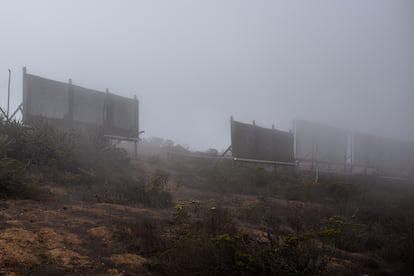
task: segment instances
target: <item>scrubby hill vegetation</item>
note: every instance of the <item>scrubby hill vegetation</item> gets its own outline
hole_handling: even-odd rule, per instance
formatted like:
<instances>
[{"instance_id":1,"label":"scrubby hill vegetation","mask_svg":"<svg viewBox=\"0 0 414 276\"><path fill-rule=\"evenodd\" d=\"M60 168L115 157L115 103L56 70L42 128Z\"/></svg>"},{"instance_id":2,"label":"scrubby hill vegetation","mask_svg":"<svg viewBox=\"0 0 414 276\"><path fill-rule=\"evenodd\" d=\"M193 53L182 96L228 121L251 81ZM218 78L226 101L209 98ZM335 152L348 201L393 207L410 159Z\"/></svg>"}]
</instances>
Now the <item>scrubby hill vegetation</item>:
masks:
<instances>
[{"instance_id":1,"label":"scrubby hill vegetation","mask_svg":"<svg viewBox=\"0 0 414 276\"><path fill-rule=\"evenodd\" d=\"M87 133L69 133L61 132L46 124L28 127L16 122L0 122L0 274L37 274L48 275L65 274L88 275L92 274L121 275L150 274L155 275L409 275L414 272L414 183L383 179L373 176L322 175L316 184L311 175L291 169L241 164L218 158L202 158L189 155L185 148L168 144L175 154L166 154L162 151L149 152L138 159L131 159L126 152L106 141L98 130Z\"/></svg>"}]
</instances>

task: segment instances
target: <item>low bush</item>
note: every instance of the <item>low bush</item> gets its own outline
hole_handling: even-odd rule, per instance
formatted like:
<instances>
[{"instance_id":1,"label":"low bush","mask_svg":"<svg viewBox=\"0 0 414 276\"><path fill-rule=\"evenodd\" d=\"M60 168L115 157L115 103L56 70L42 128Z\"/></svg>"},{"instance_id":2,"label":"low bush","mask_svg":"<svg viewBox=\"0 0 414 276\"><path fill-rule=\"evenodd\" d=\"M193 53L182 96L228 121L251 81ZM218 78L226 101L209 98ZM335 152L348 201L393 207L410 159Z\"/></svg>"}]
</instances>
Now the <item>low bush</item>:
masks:
<instances>
[{"instance_id":1,"label":"low bush","mask_svg":"<svg viewBox=\"0 0 414 276\"><path fill-rule=\"evenodd\" d=\"M186 183L189 185L194 186L195 184L199 188L216 192L225 193L254 194L260 193L267 189L271 182L271 175L263 167L243 166L234 166L231 164L223 163L219 165L215 164L211 164L208 166L198 168L197 174L204 178L202 182L196 183Z\"/></svg>"},{"instance_id":2,"label":"low bush","mask_svg":"<svg viewBox=\"0 0 414 276\"><path fill-rule=\"evenodd\" d=\"M54 168L66 170L75 170L80 167L88 170L92 170L97 174L110 174L111 170L123 168L129 164L129 159L125 151L122 149L112 146L110 141L104 137L103 133L98 129L81 132L74 131L70 132L66 131L62 131L45 122L41 122L30 126L26 126L17 121L9 122L2 121L0 124L0 154L20 161L26 163L34 164L40 166L50 166Z\"/></svg>"},{"instance_id":3,"label":"low bush","mask_svg":"<svg viewBox=\"0 0 414 276\"><path fill-rule=\"evenodd\" d=\"M41 183L36 183L28 174L27 167L28 166L17 160L9 158L0 158L0 198L5 198L34 199L38 200L46 198L48 194L46 189L42 188Z\"/></svg>"},{"instance_id":4,"label":"low bush","mask_svg":"<svg viewBox=\"0 0 414 276\"><path fill-rule=\"evenodd\" d=\"M165 185L169 176L162 172L155 172L155 173L147 177L142 176L138 181L128 176L114 175L103 182L96 182L89 186L86 200L91 200L94 198L99 202L129 205L141 205L158 208L165 208L172 205L172 197L170 193L165 190Z\"/></svg>"},{"instance_id":5,"label":"low bush","mask_svg":"<svg viewBox=\"0 0 414 276\"><path fill-rule=\"evenodd\" d=\"M59 130L45 122L27 126L15 121L9 122L0 119L0 176L1 180L0 191L3 197L12 197L18 195L22 197L29 197L40 192L39 183L35 183L28 175L28 171L34 171L38 174L48 174L50 183L51 178L56 182L67 182L59 176L69 172L88 175L90 182L103 182L114 173L119 172L128 167L129 159L125 151L115 147L103 135L99 130L92 130L88 132L67 132ZM151 197L159 197L159 191L151 193Z\"/></svg>"},{"instance_id":6,"label":"low bush","mask_svg":"<svg viewBox=\"0 0 414 276\"><path fill-rule=\"evenodd\" d=\"M369 236L365 225L357 224L351 222L339 217L331 217L326 219L324 228L319 232L319 236L324 240L331 244L335 247L351 252L362 252L366 251L366 247L369 241Z\"/></svg>"},{"instance_id":7,"label":"low bush","mask_svg":"<svg viewBox=\"0 0 414 276\"><path fill-rule=\"evenodd\" d=\"M31 127L28 127L18 122L12 121L14 122L2 122L0 125L0 131L3 135L3 142L6 136L7 138L7 148L4 148L4 141L2 153L6 156L27 163L43 166L48 165L54 165L59 168L68 169L73 169L76 165L73 153L74 143L72 135L69 133L62 132L47 124L37 124Z\"/></svg>"},{"instance_id":8,"label":"low bush","mask_svg":"<svg viewBox=\"0 0 414 276\"><path fill-rule=\"evenodd\" d=\"M160 222L152 218L148 217L140 217L135 219L127 221L116 221L113 226L113 231L115 235L116 239L126 244L128 251L144 255L150 255L154 253L164 249L165 247L163 239L161 237L161 229Z\"/></svg>"},{"instance_id":9,"label":"low bush","mask_svg":"<svg viewBox=\"0 0 414 276\"><path fill-rule=\"evenodd\" d=\"M73 137L73 141L74 145L73 150L73 154L77 162L79 167L89 170L102 179L104 179L111 175L115 171L122 171L129 168L130 160L125 150L117 147L111 144L111 141L104 137L104 133L99 129L92 130L82 133L76 133Z\"/></svg>"},{"instance_id":10,"label":"low bush","mask_svg":"<svg viewBox=\"0 0 414 276\"><path fill-rule=\"evenodd\" d=\"M207 207L196 201L190 202L179 202L175 208L174 219L174 236L166 242L166 248L154 256L148 263L149 268L167 275L313 275L323 273L326 269L328 251L319 247L312 238L305 238L293 236L286 236L280 242L269 238L268 242L260 241L246 233L240 231L228 210L217 207Z\"/></svg>"}]
</instances>

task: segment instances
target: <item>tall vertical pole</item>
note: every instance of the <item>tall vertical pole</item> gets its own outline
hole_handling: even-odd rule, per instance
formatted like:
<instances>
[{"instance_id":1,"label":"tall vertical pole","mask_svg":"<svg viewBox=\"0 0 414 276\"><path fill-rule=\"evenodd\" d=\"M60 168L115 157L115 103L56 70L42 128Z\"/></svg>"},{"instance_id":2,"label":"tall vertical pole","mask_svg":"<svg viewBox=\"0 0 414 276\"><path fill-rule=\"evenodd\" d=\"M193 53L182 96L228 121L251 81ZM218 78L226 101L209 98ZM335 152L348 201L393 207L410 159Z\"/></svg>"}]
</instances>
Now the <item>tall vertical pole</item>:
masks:
<instances>
[{"instance_id":1,"label":"tall vertical pole","mask_svg":"<svg viewBox=\"0 0 414 276\"><path fill-rule=\"evenodd\" d=\"M22 111L23 117L23 123L27 123L28 119L29 109L29 97L27 83L26 77L27 78L26 73L27 75L27 71L26 67L23 67L22 81L23 95L23 113Z\"/></svg>"},{"instance_id":2,"label":"tall vertical pole","mask_svg":"<svg viewBox=\"0 0 414 276\"><path fill-rule=\"evenodd\" d=\"M231 139L230 144L231 148L233 145L234 134L233 131L234 133L233 122L233 116L230 116L230 141ZM233 154L231 155L234 157ZM233 153L233 151L231 152Z\"/></svg>"},{"instance_id":3,"label":"tall vertical pole","mask_svg":"<svg viewBox=\"0 0 414 276\"><path fill-rule=\"evenodd\" d=\"M11 76L11 71L12 70L8 69L9 73L8 84L8 96L7 111L7 120L9 120L9 114L10 98L10 92Z\"/></svg>"},{"instance_id":4,"label":"tall vertical pole","mask_svg":"<svg viewBox=\"0 0 414 276\"><path fill-rule=\"evenodd\" d=\"M297 134L296 127L296 119L294 119L292 123L293 124L292 129L293 127L293 136L294 144L293 149L294 159L295 161L299 158L297 158L297 152L296 154L297 149L296 147L297 141L297 137L296 132ZM298 166L298 163L297 164Z\"/></svg>"},{"instance_id":5,"label":"tall vertical pole","mask_svg":"<svg viewBox=\"0 0 414 276\"><path fill-rule=\"evenodd\" d=\"M134 115L135 121L135 129L137 137L137 139L138 140L134 141L134 154L136 159L138 156L138 145L137 145L139 137L139 103L136 95L134 95L135 105L135 117Z\"/></svg>"},{"instance_id":6,"label":"tall vertical pole","mask_svg":"<svg viewBox=\"0 0 414 276\"><path fill-rule=\"evenodd\" d=\"M254 133L254 147L255 159L260 159L258 155L258 147L259 149L258 141L258 137L257 139L258 135L256 128L253 133ZM254 119L252 122L253 126L256 126L256 123Z\"/></svg>"},{"instance_id":7,"label":"tall vertical pole","mask_svg":"<svg viewBox=\"0 0 414 276\"><path fill-rule=\"evenodd\" d=\"M350 172L352 175L353 171L354 159L355 159L354 152L354 132L351 132L350 135L351 135L350 140Z\"/></svg>"},{"instance_id":8,"label":"tall vertical pole","mask_svg":"<svg viewBox=\"0 0 414 276\"><path fill-rule=\"evenodd\" d=\"M110 123L112 115L112 112L110 104L109 94L109 90L107 87L105 90L105 98L103 114L103 129L104 133L108 133L108 131L110 128Z\"/></svg>"},{"instance_id":9,"label":"tall vertical pole","mask_svg":"<svg viewBox=\"0 0 414 276\"><path fill-rule=\"evenodd\" d=\"M68 82L68 107L67 122L67 127L72 131L74 127L74 94L72 82L72 79L69 79Z\"/></svg>"},{"instance_id":10,"label":"tall vertical pole","mask_svg":"<svg viewBox=\"0 0 414 276\"><path fill-rule=\"evenodd\" d=\"M234 154L233 145L234 135L233 120L233 116L230 116L230 136L231 136L230 138L231 142L230 146L232 150L232 167L234 167L234 156L235 158Z\"/></svg>"},{"instance_id":11,"label":"tall vertical pole","mask_svg":"<svg viewBox=\"0 0 414 276\"><path fill-rule=\"evenodd\" d=\"M312 135L312 146L311 161L312 159L311 163L312 161L311 168L314 169L315 167L315 155L314 157L315 153L315 142L313 138L314 138Z\"/></svg>"}]
</instances>

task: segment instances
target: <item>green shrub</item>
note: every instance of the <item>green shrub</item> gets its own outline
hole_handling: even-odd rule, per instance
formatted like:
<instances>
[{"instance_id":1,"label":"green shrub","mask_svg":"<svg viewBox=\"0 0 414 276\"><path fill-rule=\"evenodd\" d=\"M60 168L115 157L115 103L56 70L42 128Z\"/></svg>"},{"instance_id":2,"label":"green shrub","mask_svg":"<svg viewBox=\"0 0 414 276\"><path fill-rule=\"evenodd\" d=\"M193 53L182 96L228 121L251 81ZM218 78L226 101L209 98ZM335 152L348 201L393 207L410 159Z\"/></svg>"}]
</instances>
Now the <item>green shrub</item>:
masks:
<instances>
[{"instance_id":1,"label":"green shrub","mask_svg":"<svg viewBox=\"0 0 414 276\"><path fill-rule=\"evenodd\" d=\"M329 217L325 222L325 227L319 232L319 236L323 239L331 243L336 247L347 251L354 252L361 252L365 251L369 236L365 225L357 224L351 222L339 217Z\"/></svg>"},{"instance_id":2,"label":"green shrub","mask_svg":"<svg viewBox=\"0 0 414 276\"><path fill-rule=\"evenodd\" d=\"M174 219L176 229L174 237L166 243L166 248L158 254L150 261L152 265L148 267L166 275L315 275L323 273L326 269L329 252L324 248L319 247L314 241L314 236L286 236L280 244L273 238L267 242L259 241L246 234L239 231L229 211L223 208L202 206L200 202L178 202L175 210Z\"/></svg>"},{"instance_id":3,"label":"green shrub","mask_svg":"<svg viewBox=\"0 0 414 276\"><path fill-rule=\"evenodd\" d=\"M3 133L3 141L6 136L8 139L7 150L2 150L7 156L23 162L28 162L32 164L43 166L53 164L60 168L71 169L75 167L75 162L73 154L74 145L73 138L71 134L59 131L47 124L37 124L31 127L25 126L18 122L10 122L1 124L0 133Z\"/></svg>"},{"instance_id":4,"label":"green shrub","mask_svg":"<svg viewBox=\"0 0 414 276\"><path fill-rule=\"evenodd\" d=\"M9 158L0 158L0 198L9 198L32 199L44 199L47 195L47 191L41 187L40 183L36 183L27 175L27 167L28 166L17 160Z\"/></svg>"},{"instance_id":5,"label":"green shrub","mask_svg":"<svg viewBox=\"0 0 414 276\"><path fill-rule=\"evenodd\" d=\"M111 174L113 170L119 170L128 166L129 159L125 150L113 146L100 129L92 129L83 132L71 131L63 131L56 128L46 122L40 122L29 127L15 121L11 122L3 122L0 125L0 155L7 156L26 163L26 162L40 166L50 166L66 170L75 170L79 168L93 171L94 174L105 176Z\"/></svg>"},{"instance_id":6,"label":"green shrub","mask_svg":"<svg viewBox=\"0 0 414 276\"><path fill-rule=\"evenodd\" d=\"M96 174L104 178L112 174L114 170L119 171L129 167L130 160L125 150L112 145L110 140L105 137L100 129L92 129L83 133L78 133L73 136L74 140L74 144L73 153L80 167L91 170Z\"/></svg>"},{"instance_id":7,"label":"green shrub","mask_svg":"<svg viewBox=\"0 0 414 276\"><path fill-rule=\"evenodd\" d=\"M204 189L224 193L257 194L261 192L269 186L271 182L271 176L265 169L261 167L245 166L235 167L231 164L221 163L220 165L214 164L200 168L198 174L202 176L205 180L197 187Z\"/></svg>"},{"instance_id":8,"label":"green shrub","mask_svg":"<svg viewBox=\"0 0 414 276\"><path fill-rule=\"evenodd\" d=\"M115 236L119 241L124 242L127 246L128 251L146 255L151 254L164 249L164 244L163 240L160 236L161 232L160 222L152 218L148 217L140 217L135 219L127 221L118 221L114 223L113 229Z\"/></svg>"},{"instance_id":9,"label":"green shrub","mask_svg":"<svg viewBox=\"0 0 414 276\"><path fill-rule=\"evenodd\" d=\"M229 213L225 209L215 207L198 209L198 203L187 202L177 204L176 211L174 215L178 228L177 236L170 243L167 249L157 255L158 269L161 269L163 273L171 275L194 275L199 273L205 275L221 275L226 274L233 275L240 274L240 271L249 271L254 265L254 258L242 249L246 241L242 235L239 235Z\"/></svg>"},{"instance_id":10,"label":"green shrub","mask_svg":"<svg viewBox=\"0 0 414 276\"><path fill-rule=\"evenodd\" d=\"M140 204L151 207L162 208L168 207L172 205L172 197L169 192L165 191L164 186L166 182L166 175L155 173L148 177L143 177L138 180L136 180L128 176L122 177L122 175L114 175L103 182L98 182L94 183L88 188L90 189L87 196L89 196L88 200L92 199L92 195L98 202L102 202L127 205L138 205Z\"/></svg>"}]
</instances>

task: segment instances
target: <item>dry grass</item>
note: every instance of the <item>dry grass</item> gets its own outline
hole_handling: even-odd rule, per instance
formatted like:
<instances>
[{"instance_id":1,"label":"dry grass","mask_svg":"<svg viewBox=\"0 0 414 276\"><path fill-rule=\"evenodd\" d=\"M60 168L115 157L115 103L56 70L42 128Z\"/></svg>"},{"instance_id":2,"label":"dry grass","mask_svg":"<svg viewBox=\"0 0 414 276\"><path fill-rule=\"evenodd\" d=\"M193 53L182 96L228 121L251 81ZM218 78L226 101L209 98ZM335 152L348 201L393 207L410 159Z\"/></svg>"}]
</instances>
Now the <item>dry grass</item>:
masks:
<instances>
[{"instance_id":1,"label":"dry grass","mask_svg":"<svg viewBox=\"0 0 414 276\"><path fill-rule=\"evenodd\" d=\"M38 146L26 146L33 155L22 154L8 137L0 138L0 190L2 197L0 204L0 260L2 264L0 274L23 274L130 275L149 273L168 275L335 275L413 275L414 251L414 185L374 177L321 175L317 185L311 177L294 171L257 166L235 164L231 162L188 157L158 158L129 162L119 150L104 150L103 144L84 141L83 149L93 155L81 162L76 162L76 151L72 155L67 152L58 154L54 150L70 150L61 135L55 132L56 137L43 137L39 131L27 134L18 126L8 126L18 139L43 139L40 145L48 150L34 161ZM48 141L53 141L60 136L60 144L48 145ZM96 165L91 165L96 158L101 159ZM77 164L82 170L74 169L73 164Z\"/></svg>"}]
</instances>

